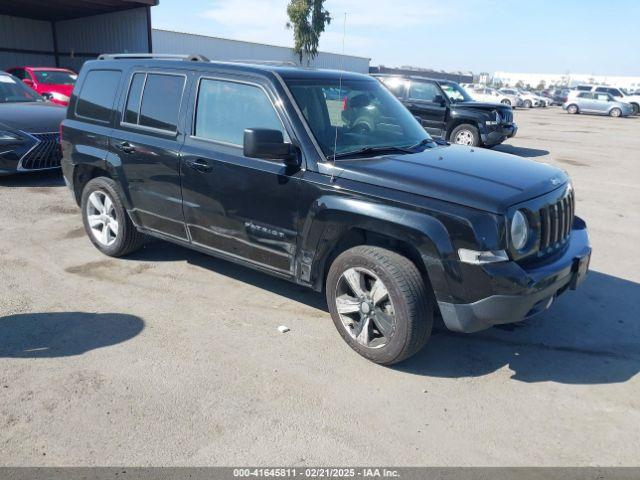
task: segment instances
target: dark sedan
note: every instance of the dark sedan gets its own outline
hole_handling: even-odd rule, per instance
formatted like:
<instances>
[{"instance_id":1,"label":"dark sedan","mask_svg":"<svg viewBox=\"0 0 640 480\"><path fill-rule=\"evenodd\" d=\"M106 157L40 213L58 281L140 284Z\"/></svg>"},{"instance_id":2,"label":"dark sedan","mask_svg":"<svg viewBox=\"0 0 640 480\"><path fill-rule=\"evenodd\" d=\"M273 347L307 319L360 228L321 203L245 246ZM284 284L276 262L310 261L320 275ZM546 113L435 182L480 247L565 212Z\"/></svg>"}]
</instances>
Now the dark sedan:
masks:
<instances>
[{"instance_id":1,"label":"dark sedan","mask_svg":"<svg viewBox=\"0 0 640 480\"><path fill-rule=\"evenodd\" d=\"M52 169L60 167L61 152L59 137L59 126L66 113L66 108L47 102L38 94L11 75L0 72L0 175L5 175L22 172Z\"/></svg>"}]
</instances>

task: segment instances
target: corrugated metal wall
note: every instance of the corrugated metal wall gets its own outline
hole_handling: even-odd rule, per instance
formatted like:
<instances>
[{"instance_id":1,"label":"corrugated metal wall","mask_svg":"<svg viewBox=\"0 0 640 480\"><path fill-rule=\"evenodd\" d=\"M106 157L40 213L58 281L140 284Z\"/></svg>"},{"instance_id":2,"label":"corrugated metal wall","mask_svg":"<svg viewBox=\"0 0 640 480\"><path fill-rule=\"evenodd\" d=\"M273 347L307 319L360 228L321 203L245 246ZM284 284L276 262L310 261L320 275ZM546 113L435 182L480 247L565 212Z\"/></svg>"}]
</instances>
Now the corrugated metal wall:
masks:
<instances>
[{"instance_id":1,"label":"corrugated metal wall","mask_svg":"<svg viewBox=\"0 0 640 480\"><path fill-rule=\"evenodd\" d=\"M35 51L34 53L0 51L0 69L22 65L34 65L55 66L55 58L53 53L49 54L44 52L53 52L53 34L50 22L3 15L0 15L0 46L4 49L17 49Z\"/></svg>"},{"instance_id":2,"label":"corrugated metal wall","mask_svg":"<svg viewBox=\"0 0 640 480\"><path fill-rule=\"evenodd\" d=\"M212 60L225 61L251 60L291 62L297 63L298 59L291 48L283 47L211 37L156 29L152 29L153 53L185 54L202 54ZM339 69L363 73L368 73L370 59L361 57L320 52L310 65L317 68L332 69Z\"/></svg>"},{"instance_id":3,"label":"corrugated metal wall","mask_svg":"<svg viewBox=\"0 0 640 480\"><path fill-rule=\"evenodd\" d=\"M55 22L55 30L59 55L60 66L78 71L85 61L96 58L100 53L132 53L149 52L149 41L147 9L143 7L111 13ZM54 26L52 22L0 15L0 69L21 65L40 66L55 66L54 39ZM17 52L7 50L23 50Z\"/></svg>"},{"instance_id":4,"label":"corrugated metal wall","mask_svg":"<svg viewBox=\"0 0 640 480\"><path fill-rule=\"evenodd\" d=\"M102 53L140 53L149 51L146 8L134 9L70 20L56 22L56 30L58 41L58 51L65 53L59 57L62 66L78 70L84 61L91 59Z\"/></svg>"}]
</instances>

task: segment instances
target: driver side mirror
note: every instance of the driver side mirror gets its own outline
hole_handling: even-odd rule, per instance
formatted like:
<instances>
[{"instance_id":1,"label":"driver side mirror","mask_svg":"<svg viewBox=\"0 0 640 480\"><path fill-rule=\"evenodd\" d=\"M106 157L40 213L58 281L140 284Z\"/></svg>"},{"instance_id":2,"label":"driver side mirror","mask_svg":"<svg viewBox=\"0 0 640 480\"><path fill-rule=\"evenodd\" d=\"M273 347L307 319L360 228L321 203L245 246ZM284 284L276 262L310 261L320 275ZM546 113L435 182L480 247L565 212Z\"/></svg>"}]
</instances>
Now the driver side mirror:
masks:
<instances>
[{"instance_id":1,"label":"driver side mirror","mask_svg":"<svg viewBox=\"0 0 640 480\"><path fill-rule=\"evenodd\" d=\"M24 84L32 88L34 87L34 83L33 80L26 78L22 80Z\"/></svg>"},{"instance_id":2,"label":"driver side mirror","mask_svg":"<svg viewBox=\"0 0 640 480\"><path fill-rule=\"evenodd\" d=\"M441 106L445 106L446 104L444 97L441 95L439 94L435 96L432 102Z\"/></svg>"},{"instance_id":3,"label":"driver side mirror","mask_svg":"<svg viewBox=\"0 0 640 480\"><path fill-rule=\"evenodd\" d=\"M285 143L282 131L278 130L262 129L245 129L244 133L243 152L245 157L265 159L268 160L279 160L283 161L285 165L292 167L299 167L300 163L296 147L289 143Z\"/></svg>"}]
</instances>

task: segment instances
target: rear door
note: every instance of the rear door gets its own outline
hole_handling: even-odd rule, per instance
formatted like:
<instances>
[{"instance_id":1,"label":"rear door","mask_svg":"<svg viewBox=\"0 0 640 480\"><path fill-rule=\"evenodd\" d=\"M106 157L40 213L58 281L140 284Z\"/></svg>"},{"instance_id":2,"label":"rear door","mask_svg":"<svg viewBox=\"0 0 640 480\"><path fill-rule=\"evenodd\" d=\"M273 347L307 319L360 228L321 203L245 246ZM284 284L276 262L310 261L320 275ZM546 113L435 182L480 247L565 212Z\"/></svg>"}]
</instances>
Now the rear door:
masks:
<instances>
[{"instance_id":1,"label":"rear door","mask_svg":"<svg viewBox=\"0 0 640 480\"><path fill-rule=\"evenodd\" d=\"M610 103L610 95L607 93L595 93L594 96L593 106L594 110L600 113L608 113L609 108L611 104Z\"/></svg>"},{"instance_id":2,"label":"rear door","mask_svg":"<svg viewBox=\"0 0 640 480\"><path fill-rule=\"evenodd\" d=\"M110 142L110 151L121 160L122 183L126 185L132 207L131 215L136 223L152 231L183 240L188 239L184 224L181 193L179 152L184 142L183 124L185 93L192 75L188 72L176 70L134 69L128 73L127 88L122 97L118 121Z\"/></svg>"},{"instance_id":3,"label":"rear door","mask_svg":"<svg viewBox=\"0 0 640 480\"><path fill-rule=\"evenodd\" d=\"M447 109L445 96L439 86L432 82L424 82L411 80L407 96L407 104L409 108L416 116L420 117L422 125L429 134L436 137L442 137L444 133Z\"/></svg>"},{"instance_id":4,"label":"rear door","mask_svg":"<svg viewBox=\"0 0 640 480\"><path fill-rule=\"evenodd\" d=\"M261 128L281 130L287 140L291 131L277 97L266 80L259 77L242 77L219 74L203 74L198 80L190 106L192 110L189 115L191 126L182 153L182 181L185 221L192 244L203 248L249 262L254 265L289 277L293 275L294 259L296 248L299 208L299 188L303 170L291 170L280 161L275 161L245 157L243 153L244 130L248 128Z\"/></svg>"}]
</instances>

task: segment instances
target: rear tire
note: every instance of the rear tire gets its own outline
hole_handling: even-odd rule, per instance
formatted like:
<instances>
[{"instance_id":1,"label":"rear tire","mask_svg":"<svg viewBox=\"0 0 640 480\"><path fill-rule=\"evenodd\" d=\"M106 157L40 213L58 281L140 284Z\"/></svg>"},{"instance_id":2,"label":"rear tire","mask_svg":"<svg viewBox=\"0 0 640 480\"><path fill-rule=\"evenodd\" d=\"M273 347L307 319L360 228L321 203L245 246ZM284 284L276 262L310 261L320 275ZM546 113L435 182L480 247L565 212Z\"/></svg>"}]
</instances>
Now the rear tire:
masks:
<instances>
[{"instance_id":1,"label":"rear tire","mask_svg":"<svg viewBox=\"0 0 640 480\"><path fill-rule=\"evenodd\" d=\"M617 108L612 108L609 113L610 116L615 117L619 117L623 114L622 113L621 109L616 107Z\"/></svg>"},{"instance_id":2,"label":"rear tire","mask_svg":"<svg viewBox=\"0 0 640 480\"><path fill-rule=\"evenodd\" d=\"M84 187L81 199L81 210L85 231L96 248L106 255L114 257L124 256L140 248L145 240L145 235L139 232L132 222L124 206L114 181L107 177L99 177L91 180Z\"/></svg>"},{"instance_id":3,"label":"rear tire","mask_svg":"<svg viewBox=\"0 0 640 480\"><path fill-rule=\"evenodd\" d=\"M501 104L509 106L511 106L511 101L508 99L503 99L501 102Z\"/></svg>"},{"instance_id":4,"label":"rear tire","mask_svg":"<svg viewBox=\"0 0 640 480\"><path fill-rule=\"evenodd\" d=\"M572 105L567 106L567 112L570 114L577 114L579 113L579 109L577 105L573 104L570 104Z\"/></svg>"},{"instance_id":5,"label":"rear tire","mask_svg":"<svg viewBox=\"0 0 640 480\"><path fill-rule=\"evenodd\" d=\"M454 128L449 136L449 142L457 144L471 146L480 146L481 142L480 134L478 130L475 126L468 124L461 124Z\"/></svg>"},{"instance_id":6,"label":"rear tire","mask_svg":"<svg viewBox=\"0 0 640 480\"><path fill-rule=\"evenodd\" d=\"M329 270L326 282L326 296L330 312L335 325L345 342L360 355L378 364L389 365L397 363L417 353L429 339L433 324L433 306L420 272L410 260L392 251L383 248L363 245L354 247L340 254L333 262Z\"/></svg>"}]
</instances>

